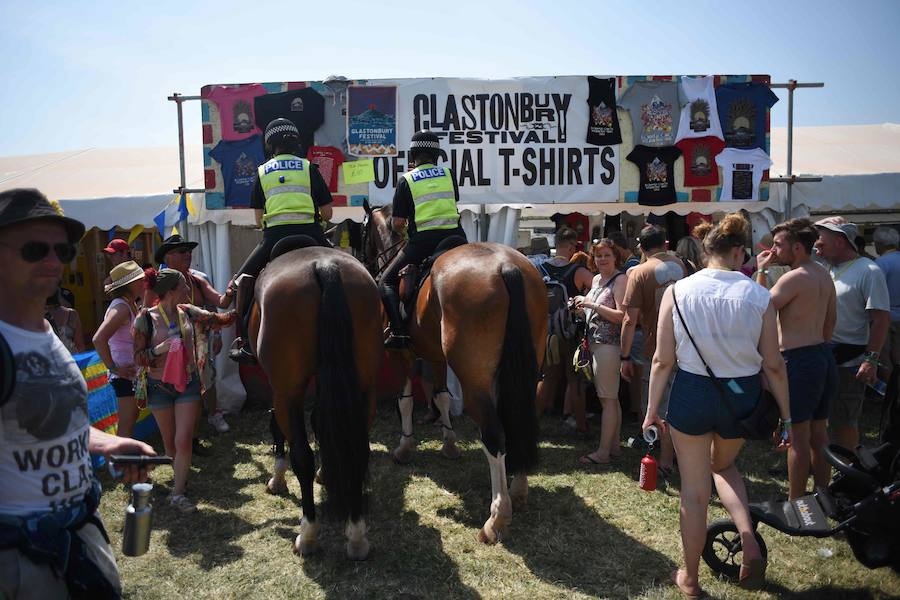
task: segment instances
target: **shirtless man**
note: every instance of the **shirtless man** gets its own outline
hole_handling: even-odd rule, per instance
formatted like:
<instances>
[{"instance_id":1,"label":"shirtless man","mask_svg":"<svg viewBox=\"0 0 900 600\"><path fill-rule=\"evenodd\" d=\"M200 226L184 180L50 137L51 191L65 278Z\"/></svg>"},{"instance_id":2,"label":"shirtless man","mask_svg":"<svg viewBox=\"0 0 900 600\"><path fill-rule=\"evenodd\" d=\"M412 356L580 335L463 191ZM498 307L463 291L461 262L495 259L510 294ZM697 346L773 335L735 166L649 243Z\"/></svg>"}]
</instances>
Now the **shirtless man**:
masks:
<instances>
[{"instance_id":1,"label":"shirtless man","mask_svg":"<svg viewBox=\"0 0 900 600\"><path fill-rule=\"evenodd\" d=\"M831 398L837 388L837 372L832 353L825 343L830 340L835 323L836 307L835 287L827 271L810 258L818 234L810 221L805 219L792 219L773 228L773 247L757 256L758 270L755 277L759 284L769 288L768 266L774 263L792 267L771 288L772 302L778 313L780 347L787 366L790 392L793 443L788 450L788 465L790 500L807 494L806 489L811 465L815 486L827 486L830 478L830 468L823 455L823 448L828 444L827 423Z\"/></svg>"}]
</instances>

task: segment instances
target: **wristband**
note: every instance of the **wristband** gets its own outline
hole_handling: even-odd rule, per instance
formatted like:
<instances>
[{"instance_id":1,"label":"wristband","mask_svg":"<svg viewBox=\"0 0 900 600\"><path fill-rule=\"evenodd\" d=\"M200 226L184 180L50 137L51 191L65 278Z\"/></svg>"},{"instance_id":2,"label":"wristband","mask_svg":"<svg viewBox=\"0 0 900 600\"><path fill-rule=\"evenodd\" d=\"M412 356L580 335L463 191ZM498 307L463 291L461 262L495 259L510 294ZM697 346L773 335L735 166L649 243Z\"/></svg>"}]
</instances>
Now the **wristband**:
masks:
<instances>
[{"instance_id":1,"label":"wristband","mask_svg":"<svg viewBox=\"0 0 900 600\"><path fill-rule=\"evenodd\" d=\"M631 361L631 356L629 355L625 356L621 356L620 354L620 361Z\"/></svg>"},{"instance_id":2,"label":"wristband","mask_svg":"<svg viewBox=\"0 0 900 600\"><path fill-rule=\"evenodd\" d=\"M111 362L107 367L109 371L113 371L118 368L118 365L113 361L111 361Z\"/></svg>"},{"instance_id":3,"label":"wristband","mask_svg":"<svg viewBox=\"0 0 900 600\"><path fill-rule=\"evenodd\" d=\"M786 419L782 420L782 425L785 430L791 429L792 425L792 420L790 419Z\"/></svg>"},{"instance_id":4,"label":"wristband","mask_svg":"<svg viewBox=\"0 0 900 600\"><path fill-rule=\"evenodd\" d=\"M878 359L880 355L877 351L866 351L863 356L863 361L868 362L876 366L880 364Z\"/></svg>"}]
</instances>

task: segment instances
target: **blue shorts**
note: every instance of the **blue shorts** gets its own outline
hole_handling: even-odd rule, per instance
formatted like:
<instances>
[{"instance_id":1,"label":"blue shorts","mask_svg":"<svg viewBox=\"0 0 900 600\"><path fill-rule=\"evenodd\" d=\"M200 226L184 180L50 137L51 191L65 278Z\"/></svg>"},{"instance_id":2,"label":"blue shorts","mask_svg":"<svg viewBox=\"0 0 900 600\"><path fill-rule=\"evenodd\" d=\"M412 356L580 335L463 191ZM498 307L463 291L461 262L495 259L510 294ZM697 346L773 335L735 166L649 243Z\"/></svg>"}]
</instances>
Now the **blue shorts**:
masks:
<instances>
[{"instance_id":1,"label":"blue shorts","mask_svg":"<svg viewBox=\"0 0 900 600\"><path fill-rule=\"evenodd\" d=\"M188 383L186 389L180 393L170 384L148 377L147 385L148 391L148 409L155 410L171 408L175 405L198 401L200 398L200 383L198 375L194 374Z\"/></svg>"},{"instance_id":2,"label":"blue shorts","mask_svg":"<svg viewBox=\"0 0 900 600\"><path fill-rule=\"evenodd\" d=\"M680 432L691 435L702 435L713 432L725 439L743 438L738 421L750 415L760 398L762 389L759 375L721 380L728 400L737 418L731 412L724 402L716 384L708 377L695 374L682 370L678 370L671 388L668 410L665 419L670 426Z\"/></svg>"},{"instance_id":3,"label":"blue shorts","mask_svg":"<svg viewBox=\"0 0 900 600\"><path fill-rule=\"evenodd\" d=\"M837 369L832 352L824 343L811 346L801 347L788 350L782 352L787 368L790 398L791 419L793 423L801 423L812 420L824 420L828 418L832 401L838 389Z\"/></svg>"}]
</instances>

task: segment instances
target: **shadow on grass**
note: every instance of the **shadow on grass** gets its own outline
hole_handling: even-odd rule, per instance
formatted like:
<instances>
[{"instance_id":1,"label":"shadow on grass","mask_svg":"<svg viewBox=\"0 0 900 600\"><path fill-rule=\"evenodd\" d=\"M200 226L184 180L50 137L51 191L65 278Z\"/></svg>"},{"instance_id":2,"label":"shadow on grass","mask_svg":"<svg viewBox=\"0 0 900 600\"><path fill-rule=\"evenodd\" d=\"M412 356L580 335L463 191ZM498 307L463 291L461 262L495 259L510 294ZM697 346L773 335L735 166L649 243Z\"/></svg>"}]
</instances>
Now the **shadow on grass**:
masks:
<instances>
[{"instance_id":1,"label":"shadow on grass","mask_svg":"<svg viewBox=\"0 0 900 600\"><path fill-rule=\"evenodd\" d=\"M793 591L774 583L768 583L765 590L775 597L790 600L868 600L884 597L880 595L873 595L872 591L849 588L844 588L833 586L826 586L818 587L802 591Z\"/></svg>"}]
</instances>

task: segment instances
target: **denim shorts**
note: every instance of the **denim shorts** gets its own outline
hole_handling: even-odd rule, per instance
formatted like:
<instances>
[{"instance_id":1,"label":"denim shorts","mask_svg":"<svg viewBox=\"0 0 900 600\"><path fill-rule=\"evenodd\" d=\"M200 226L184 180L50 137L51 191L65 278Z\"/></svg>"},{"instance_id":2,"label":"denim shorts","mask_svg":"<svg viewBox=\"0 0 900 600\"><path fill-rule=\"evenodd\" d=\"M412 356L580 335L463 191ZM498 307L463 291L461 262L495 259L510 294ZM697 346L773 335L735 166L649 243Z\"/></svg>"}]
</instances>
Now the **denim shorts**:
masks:
<instances>
[{"instance_id":1,"label":"denim shorts","mask_svg":"<svg viewBox=\"0 0 900 600\"><path fill-rule=\"evenodd\" d=\"M761 380L758 374L746 377L721 379L728 400L737 419L725 404L716 384L709 377L695 374L682 370L678 370L671 388L668 410L665 418L668 424L679 432L691 435L702 435L713 432L725 439L743 438L738 421L750 415L762 395Z\"/></svg>"},{"instance_id":2,"label":"denim shorts","mask_svg":"<svg viewBox=\"0 0 900 600\"><path fill-rule=\"evenodd\" d=\"M186 389L182 392L178 392L172 385L149 377L147 382L148 394L148 406L151 410L171 408L175 405L193 402L199 400L200 396L200 384L199 377L194 373L187 385Z\"/></svg>"}]
</instances>

